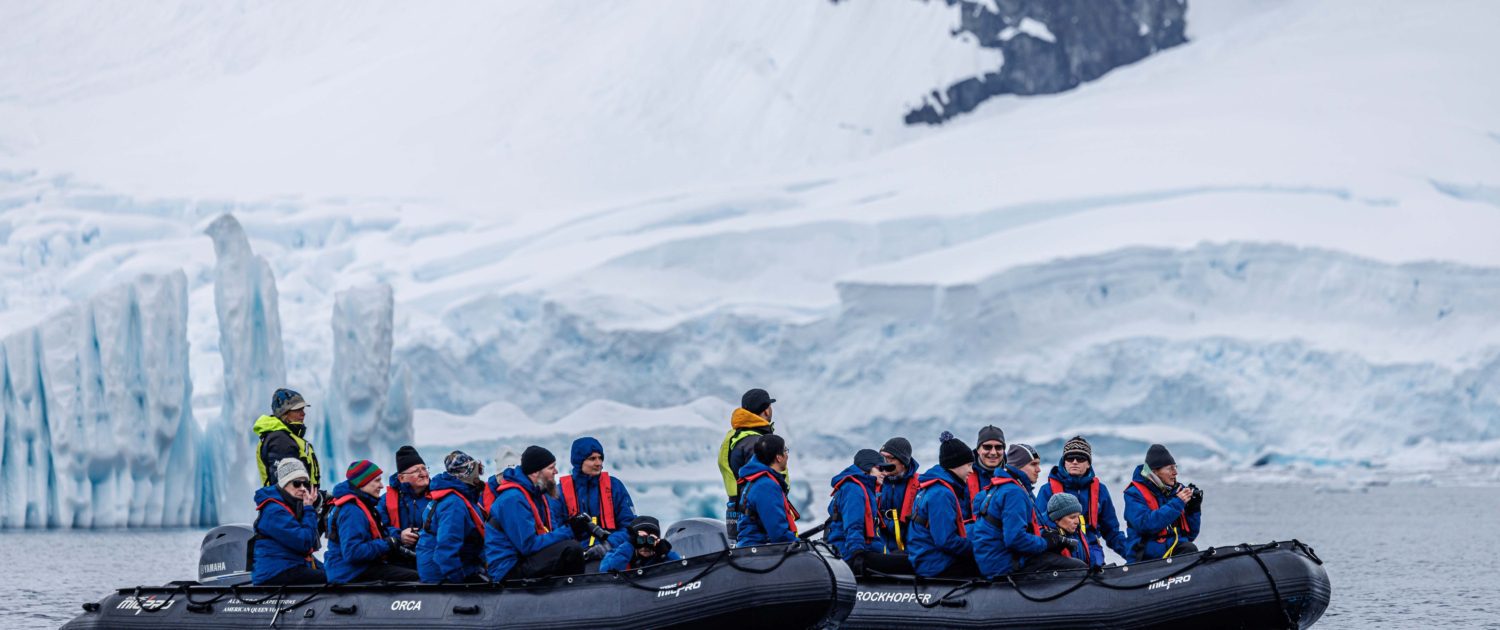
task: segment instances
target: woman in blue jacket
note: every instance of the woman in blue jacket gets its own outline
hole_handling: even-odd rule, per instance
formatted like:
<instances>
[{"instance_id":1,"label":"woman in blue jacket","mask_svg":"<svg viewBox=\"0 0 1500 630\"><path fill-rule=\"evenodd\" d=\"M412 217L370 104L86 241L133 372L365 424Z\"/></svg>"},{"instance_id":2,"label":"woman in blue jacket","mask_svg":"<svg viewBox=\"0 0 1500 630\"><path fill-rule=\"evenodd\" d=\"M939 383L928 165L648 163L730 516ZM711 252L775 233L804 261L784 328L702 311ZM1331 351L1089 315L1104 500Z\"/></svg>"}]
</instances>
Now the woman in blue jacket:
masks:
<instances>
[{"instance_id":1,"label":"woman in blue jacket","mask_svg":"<svg viewBox=\"0 0 1500 630\"><path fill-rule=\"evenodd\" d=\"M255 493L258 515L254 524L251 581L257 585L321 584L326 582L326 575L313 556L319 541L317 510L313 509L316 497L304 464L295 458L284 458L276 464L276 485L262 487Z\"/></svg>"},{"instance_id":2,"label":"woman in blue jacket","mask_svg":"<svg viewBox=\"0 0 1500 630\"><path fill-rule=\"evenodd\" d=\"M975 577L979 575L966 527L970 521L971 499L967 495L966 478L972 473L973 453L963 442L945 431L941 437L939 464L924 472L919 479L920 487L914 502L910 541L906 547L915 572L923 577Z\"/></svg>"},{"instance_id":3,"label":"woman in blue jacket","mask_svg":"<svg viewBox=\"0 0 1500 630\"><path fill-rule=\"evenodd\" d=\"M1123 558L1130 558L1128 540L1121 526L1108 488L1097 477L1091 467L1091 445L1081 436L1076 436L1065 443L1063 456L1058 466L1053 467L1046 483L1039 488L1036 501L1041 525L1055 527L1055 523L1044 509L1053 495L1060 493L1072 494L1083 507L1079 533L1089 548L1089 563L1094 566L1103 566L1105 562L1104 545L1108 546Z\"/></svg>"},{"instance_id":4,"label":"woman in blue jacket","mask_svg":"<svg viewBox=\"0 0 1500 630\"><path fill-rule=\"evenodd\" d=\"M1201 494L1196 500L1192 488L1177 483L1177 468L1175 460L1163 445L1153 443L1148 450L1145 464L1137 467L1134 472L1131 485L1122 492L1130 554L1127 558L1132 561L1156 559L1197 551L1194 541L1201 531Z\"/></svg>"},{"instance_id":5,"label":"woman in blue jacket","mask_svg":"<svg viewBox=\"0 0 1500 630\"><path fill-rule=\"evenodd\" d=\"M634 569L670 561L679 561L683 558L676 552L672 550L669 542L660 537L660 527L657 518L646 516L638 516L627 530L627 538L614 547L601 563L598 570L602 573Z\"/></svg>"},{"instance_id":6,"label":"woman in blue jacket","mask_svg":"<svg viewBox=\"0 0 1500 630\"><path fill-rule=\"evenodd\" d=\"M484 582L484 567L482 556L484 541L484 526L478 505L483 467L481 463L461 451L454 451L445 458L445 472L432 478L429 493L430 502L424 515L423 529L416 548L418 570L421 580L428 583L449 582Z\"/></svg>"}]
</instances>

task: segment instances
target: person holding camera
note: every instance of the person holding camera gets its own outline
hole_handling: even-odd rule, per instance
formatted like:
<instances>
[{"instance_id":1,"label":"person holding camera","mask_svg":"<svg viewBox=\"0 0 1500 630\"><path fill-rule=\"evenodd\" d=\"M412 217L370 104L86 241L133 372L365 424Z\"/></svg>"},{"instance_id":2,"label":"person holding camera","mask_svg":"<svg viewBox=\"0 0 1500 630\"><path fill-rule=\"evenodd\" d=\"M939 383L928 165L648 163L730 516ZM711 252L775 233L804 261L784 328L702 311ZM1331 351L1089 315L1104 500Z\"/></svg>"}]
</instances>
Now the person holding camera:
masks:
<instances>
[{"instance_id":1,"label":"person holding camera","mask_svg":"<svg viewBox=\"0 0 1500 630\"><path fill-rule=\"evenodd\" d=\"M1131 484L1122 492L1130 554L1127 558L1131 561L1159 559L1197 551L1194 541L1200 533L1202 492L1194 486L1178 484L1178 471L1175 460L1164 445L1152 444L1147 451L1145 464L1136 467Z\"/></svg>"},{"instance_id":2,"label":"person holding camera","mask_svg":"<svg viewBox=\"0 0 1500 630\"><path fill-rule=\"evenodd\" d=\"M599 566L600 573L635 569L664 562L683 560L680 554L672 550L671 543L661 537L659 521L654 517L638 515L626 530L628 536L619 544L615 545Z\"/></svg>"},{"instance_id":3,"label":"person holding camera","mask_svg":"<svg viewBox=\"0 0 1500 630\"><path fill-rule=\"evenodd\" d=\"M486 521L485 556L491 581L496 581L580 574L584 568L583 548L577 539L592 534L604 539L610 534L593 523L591 515L581 512L564 520L553 505L559 496L555 455L543 447L532 445L523 450L520 466L504 470Z\"/></svg>"},{"instance_id":4,"label":"person holding camera","mask_svg":"<svg viewBox=\"0 0 1500 630\"><path fill-rule=\"evenodd\" d=\"M254 495L258 514L253 525L255 534L250 543L251 583L257 585L324 584L327 575L314 556L319 540L316 492L304 463L290 456L277 462L273 468L275 485L260 488Z\"/></svg>"},{"instance_id":5,"label":"person holding camera","mask_svg":"<svg viewBox=\"0 0 1500 630\"><path fill-rule=\"evenodd\" d=\"M330 516L329 545L325 555L327 579L331 584L374 581L413 582L420 580L416 570L392 564L392 558L414 555L397 538L377 510L377 498L383 488L382 470L369 460L358 460L346 469L346 479L333 488L332 512Z\"/></svg>"},{"instance_id":6,"label":"person holding camera","mask_svg":"<svg viewBox=\"0 0 1500 630\"><path fill-rule=\"evenodd\" d=\"M406 549L415 549L420 533L420 523L426 507L429 502L428 493L431 481L425 462L413 446L404 445L395 452L397 472L391 476L385 492L376 508L380 519L386 523L391 535L401 542ZM416 569L415 554L397 554L390 562L397 565Z\"/></svg>"},{"instance_id":7,"label":"person holding camera","mask_svg":"<svg viewBox=\"0 0 1500 630\"><path fill-rule=\"evenodd\" d=\"M1045 526L1060 525L1050 517L1050 499L1061 494L1070 494L1083 506L1081 520L1078 524L1078 536L1088 545L1089 555L1087 559L1092 566L1102 567L1105 563L1104 549L1106 544L1123 558L1130 558L1128 540L1120 524L1109 489L1098 477L1092 467L1092 447L1083 436L1074 436L1065 443L1061 462L1052 468L1046 483L1040 486L1036 501L1039 511L1044 508L1041 524Z\"/></svg>"},{"instance_id":8,"label":"person holding camera","mask_svg":"<svg viewBox=\"0 0 1500 630\"><path fill-rule=\"evenodd\" d=\"M1039 453L1030 445L1017 443L1009 446L1004 467L977 503L980 507L972 537L975 560L983 577L993 580L1021 571L1063 570L1088 567L1087 562L1062 553L1074 549L1074 542L1059 531L1042 527L1038 519L1037 506L1032 494L1032 486L1040 475Z\"/></svg>"},{"instance_id":9,"label":"person holding camera","mask_svg":"<svg viewBox=\"0 0 1500 630\"><path fill-rule=\"evenodd\" d=\"M603 445L594 437L580 437L572 443L570 456L573 467L572 474L559 476L559 487L567 519L581 513L592 514L595 522L609 535L602 537L593 535L592 530L578 537L585 548L585 560L601 560L612 547L623 543L628 535L626 529L635 519L634 505L626 485L604 470Z\"/></svg>"}]
</instances>

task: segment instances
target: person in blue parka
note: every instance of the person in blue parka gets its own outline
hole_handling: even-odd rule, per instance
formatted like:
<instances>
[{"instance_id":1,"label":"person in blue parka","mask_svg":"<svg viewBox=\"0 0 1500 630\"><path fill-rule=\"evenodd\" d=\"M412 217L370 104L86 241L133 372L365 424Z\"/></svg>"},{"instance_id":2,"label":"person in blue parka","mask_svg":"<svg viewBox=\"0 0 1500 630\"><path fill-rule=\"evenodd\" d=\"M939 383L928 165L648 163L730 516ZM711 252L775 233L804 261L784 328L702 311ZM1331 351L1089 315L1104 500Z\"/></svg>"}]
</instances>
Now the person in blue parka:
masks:
<instances>
[{"instance_id":1,"label":"person in blue parka","mask_svg":"<svg viewBox=\"0 0 1500 630\"><path fill-rule=\"evenodd\" d=\"M973 473L968 480L971 502L977 502L996 476L1001 476L1007 447L1003 430L993 425L988 425L978 431L978 441L975 447L975 460L973 466ZM980 514L977 503L972 503L972 514Z\"/></svg>"},{"instance_id":2,"label":"person in blue parka","mask_svg":"<svg viewBox=\"0 0 1500 630\"><path fill-rule=\"evenodd\" d=\"M329 582L334 584L373 581L416 582L420 577L415 569L392 565L389 561L400 554L403 548L376 508L376 499L383 487L380 468L368 460L360 460L351 464L346 471L346 480L336 485L332 493L332 511L329 517L329 545L325 555L326 570Z\"/></svg>"},{"instance_id":3,"label":"person in blue parka","mask_svg":"<svg viewBox=\"0 0 1500 630\"><path fill-rule=\"evenodd\" d=\"M1038 454L1031 446L1019 443L1008 446L1004 468L978 503L981 510L972 537L976 561L983 576L993 580L1021 570L1067 569L1087 567L1083 561L1055 553L1072 546L1063 535L1055 531L1043 531L1038 522L1036 504L1032 494L1032 485L1041 472Z\"/></svg>"},{"instance_id":4,"label":"person in blue parka","mask_svg":"<svg viewBox=\"0 0 1500 630\"><path fill-rule=\"evenodd\" d=\"M916 574L926 577L974 577L978 575L971 544L967 536L967 524L970 520L971 504L967 492L966 479L972 473L973 451L946 430L941 436L939 463L920 476L920 488L914 502L910 540L907 549Z\"/></svg>"},{"instance_id":5,"label":"person in blue parka","mask_svg":"<svg viewBox=\"0 0 1500 630\"><path fill-rule=\"evenodd\" d=\"M760 438L753 447L753 458L739 469L738 487L739 514L736 545L740 547L767 544L794 542L797 537L795 522L799 515L787 497L788 486L785 477L788 455L783 437L773 434L768 434Z\"/></svg>"},{"instance_id":6,"label":"person in blue parka","mask_svg":"<svg viewBox=\"0 0 1500 630\"><path fill-rule=\"evenodd\" d=\"M592 516L594 522L611 534L605 541L595 540L587 531L578 540L586 547L585 560L602 559L609 549L624 542L629 535L626 529L635 517L634 504L624 483L604 471L604 454L602 444L594 437L580 437L572 443L570 455L573 473L559 478L562 507L566 519L582 513ZM610 501L603 501L604 483L608 483Z\"/></svg>"},{"instance_id":7,"label":"person in blue parka","mask_svg":"<svg viewBox=\"0 0 1500 630\"><path fill-rule=\"evenodd\" d=\"M599 571L603 573L635 569L664 562L683 560L679 553L672 551L670 542L661 537L659 521L651 516L638 516L627 530L625 539L613 548L600 564Z\"/></svg>"},{"instance_id":8,"label":"person in blue parka","mask_svg":"<svg viewBox=\"0 0 1500 630\"><path fill-rule=\"evenodd\" d=\"M1047 481L1038 490L1036 503L1042 525L1054 528L1057 524L1048 515L1048 511L1040 509L1048 504L1051 497L1060 491L1074 496L1083 507L1078 533L1087 544L1090 554L1089 561L1092 566L1103 566L1105 562L1104 545L1108 546L1123 558L1130 558L1127 537L1120 525L1109 490L1097 477L1091 466L1091 445L1081 436L1075 436L1065 443L1061 462L1052 468Z\"/></svg>"},{"instance_id":9,"label":"person in blue parka","mask_svg":"<svg viewBox=\"0 0 1500 630\"><path fill-rule=\"evenodd\" d=\"M1201 492L1195 495L1194 488L1177 483L1178 472L1175 460L1163 444L1152 444L1148 450L1145 464L1136 467L1131 484L1122 493L1127 530L1127 538L1130 561L1157 559L1197 551L1194 541L1200 533L1201 521Z\"/></svg>"},{"instance_id":10,"label":"person in blue parka","mask_svg":"<svg viewBox=\"0 0 1500 630\"><path fill-rule=\"evenodd\" d=\"M856 453L852 464L831 479L832 494L829 506L829 522L825 530L825 541L834 548L857 575L863 572L865 553L885 551L879 533L879 516L877 512L878 492L877 478L881 473L880 468L887 465L879 453L872 449L862 449Z\"/></svg>"},{"instance_id":11,"label":"person in blue parka","mask_svg":"<svg viewBox=\"0 0 1500 630\"><path fill-rule=\"evenodd\" d=\"M504 469L488 514L485 553L490 579L496 581L578 574L584 569L583 548L577 539L580 534L586 535L593 525L583 513L562 521L554 508L557 480L556 457L545 448L533 445L526 448L522 455L520 466Z\"/></svg>"},{"instance_id":12,"label":"person in blue parka","mask_svg":"<svg viewBox=\"0 0 1500 630\"><path fill-rule=\"evenodd\" d=\"M482 482L483 464L462 451L454 451L445 458L445 472L432 478L429 493L430 502L424 514L422 529L416 548L418 571L423 582L483 582L485 578L482 558L484 543L484 527L478 504Z\"/></svg>"},{"instance_id":13,"label":"person in blue parka","mask_svg":"<svg viewBox=\"0 0 1500 630\"><path fill-rule=\"evenodd\" d=\"M326 582L326 574L312 555L319 543L318 520L315 493L304 463L295 458L283 458L274 468L276 485L262 487L254 494L258 515L253 525L251 582L258 585L322 584Z\"/></svg>"},{"instance_id":14,"label":"person in blue parka","mask_svg":"<svg viewBox=\"0 0 1500 630\"><path fill-rule=\"evenodd\" d=\"M911 519L915 499L919 486L920 463L913 458L910 442L905 437L892 437L882 447L880 453L892 469L883 477L878 506L881 518L882 536L885 548L891 553L905 553L906 546L910 539Z\"/></svg>"},{"instance_id":15,"label":"person in blue parka","mask_svg":"<svg viewBox=\"0 0 1500 630\"><path fill-rule=\"evenodd\" d=\"M391 475L385 492L377 505L377 510L395 538L407 549L414 551L421 530L420 525L428 502L428 493L431 480L425 463L414 447L405 444L396 451L397 472ZM415 554L400 553L392 559L392 563L415 569Z\"/></svg>"}]
</instances>

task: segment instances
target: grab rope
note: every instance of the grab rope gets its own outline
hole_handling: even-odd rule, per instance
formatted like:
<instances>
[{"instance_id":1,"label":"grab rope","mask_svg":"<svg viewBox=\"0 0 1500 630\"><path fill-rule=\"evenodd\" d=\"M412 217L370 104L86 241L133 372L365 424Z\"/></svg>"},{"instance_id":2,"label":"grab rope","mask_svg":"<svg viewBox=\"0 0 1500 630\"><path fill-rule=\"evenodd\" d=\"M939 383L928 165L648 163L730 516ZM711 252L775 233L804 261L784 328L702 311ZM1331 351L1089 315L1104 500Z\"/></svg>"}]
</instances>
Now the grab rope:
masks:
<instances>
[{"instance_id":1,"label":"grab rope","mask_svg":"<svg viewBox=\"0 0 1500 630\"><path fill-rule=\"evenodd\" d=\"M1285 605L1276 582L1264 561L1258 555L1260 550L1250 547L1249 554L1256 562L1264 573L1271 588L1278 608L1284 615L1289 629L1296 630L1299 625ZM1268 548L1278 548L1280 544L1272 543Z\"/></svg>"},{"instance_id":2,"label":"grab rope","mask_svg":"<svg viewBox=\"0 0 1500 630\"><path fill-rule=\"evenodd\" d=\"M693 577L678 581L678 585L697 581L704 577L721 566L719 561L725 561L723 566L727 566L739 571L754 574L765 574L777 570L792 554L806 550L811 551L813 543L806 541L797 541L786 546L775 563L768 567L761 569L748 567L736 562L733 550L726 549L715 555L708 565ZM655 592L659 591L663 588L642 584L634 580L632 571L620 572L625 584L634 588Z\"/></svg>"}]
</instances>

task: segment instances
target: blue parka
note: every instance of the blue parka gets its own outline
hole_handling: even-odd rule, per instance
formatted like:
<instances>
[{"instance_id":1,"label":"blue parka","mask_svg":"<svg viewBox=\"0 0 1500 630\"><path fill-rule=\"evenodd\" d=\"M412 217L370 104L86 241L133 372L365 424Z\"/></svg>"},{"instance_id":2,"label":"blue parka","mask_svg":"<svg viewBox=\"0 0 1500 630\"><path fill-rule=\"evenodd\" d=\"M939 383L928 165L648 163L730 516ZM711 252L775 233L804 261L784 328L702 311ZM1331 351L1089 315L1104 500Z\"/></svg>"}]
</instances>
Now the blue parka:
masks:
<instances>
[{"instance_id":1,"label":"blue parka","mask_svg":"<svg viewBox=\"0 0 1500 630\"><path fill-rule=\"evenodd\" d=\"M761 472L770 472L769 476L756 479L747 484L740 497L741 512L738 522L737 546L744 547L765 544L795 542L796 535L789 520L784 476L757 460L753 458L739 470L739 479L744 479Z\"/></svg>"},{"instance_id":2,"label":"blue parka","mask_svg":"<svg viewBox=\"0 0 1500 630\"><path fill-rule=\"evenodd\" d=\"M1046 506L1054 493L1051 481L1055 480L1062 485L1064 491L1078 499L1083 507L1081 533L1090 550L1090 563L1094 566L1103 566L1105 562L1104 544L1124 558L1130 558L1127 536L1120 525L1108 488L1100 481L1098 488L1098 523L1086 522L1090 513L1091 486L1096 477L1092 467L1082 476L1069 475L1061 463L1052 469L1047 481L1038 489L1036 502L1039 520L1044 526L1056 528L1056 524L1047 514Z\"/></svg>"},{"instance_id":3,"label":"blue parka","mask_svg":"<svg viewBox=\"0 0 1500 630\"><path fill-rule=\"evenodd\" d=\"M983 511L976 523L971 537L976 561L983 576L989 579L1002 577L1023 567L1027 559L1046 550L1047 544L1045 540L1032 532L1032 524L1037 515L1036 504L1031 493L1031 483L1027 475L1016 467L1007 465L1002 470L1003 476L1016 480L1020 484L1007 482L991 486L976 502Z\"/></svg>"},{"instance_id":4,"label":"blue parka","mask_svg":"<svg viewBox=\"0 0 1500 630\"><path fill-rule=\"evenodd\" d=\"M1194 541L1200 532L1201 512L1185 515L1185 503L1173 495L1183 486L1178 484L1165 493L1157 492L1157 487L1145 476L1144 465L1137 465L1132 477L1133 483L1122 492L1127 530L1128 549L1131 553L1125 557L1131 561L1162 558L1178 539ZM1150 510L1136 483L1155 493L1158 509Z\"/></svg>"},{"instance_id":5,"label":"blue parka","mask_svg":"<svg viewBox=\"0 0 1500 630\"><path fill-rule=\"evenodd\" d=\"M616 545L599 564L599 572L603 573L638 568L630 565L635 553L635 547L628 539ZM669 552L665 557L657 556L652 558L649 564L641 566L648 566L665 562L682 560L682 556L674 550Z\"/></svg>"},{"instance_id":6,"label":"blue parka","mask_svg":"<svg viewBox=\"0 0 1500 630\"><path fill-rule=\"evenodd\" d=\"M389 478L386 491L377 505L381 520L387 525L392 536L399 538L400 530L413 527L420 528L426 507L430 501L425 495L419 496L412 490L409 484L399 481L397 474L392 474ZM397 518L393 519L387 508L387 497L396 492L397 502Z\"/></svg>"},{"instance_id":7,"label":"blue parka","mask_svg":"<svg viewBox=\"0 0 1500 630\"><path fill-rule=\"evenodd\" d=\"M570 455L573 467L570 476L579 509L595 517L597 523L602 512L600 504L601 496L599 484L601 477L585 475L581 469L582 462L595 452L603 454L602 444L594 437L582 437L573 442ZM608 539L610 546L617 546L628 539L627 528L635 519L633 502L624 483L610 475L611 503L614 510L615 526ZM575 538L587 546L589 535L584 534ZM567 514L566 503L560 509L566 519Z\"/></svg>"},{"instance_id":8,"label":"blue parka","mask_svg":"<svg viewBox=\"0 0 1500 630\"><path fill-rule=\"evenodd\" d=\"M920 491L915 500L908 553L916 574L926 577L934 577L946 570L960 556L973 553L971 543L958 522L970 520L971 510L966 484L938 465L925 471L918 480L922 483L935 480L947 482L952 489L940 483L934 484Z\"/></svg>"},{"instance_id":9,"label":"blue parka","mask_svg":"<svg viewBox=\"0 0 1500 630\"><path fill-rule=\"evenodd\" d=\"M261 584L288 570L298 567L319 568L312 554L319 542L317 510L302 505L302 501L285 494L276 486L266 486L258 489L254 496L259 512L253 527L257 535L254 545L251 581L255 584ZM280 505L270 500L279 501L287 507Z\"/></svg>"},{"instance_id":10,"label":"blue parka","mask_svg":"<svg viewBox=\"0 0 1500 630\"><path fill-rule=\"evenodd\" d=\"M416 551L419 576L424 583L435 583L440 581L459 582L482 572L483 530L477 527L469 509L458 496L450 495L429 503L423 518L430 520L419 538ZM433 476L428 492L451 489L468 500L476 515L481 509L478 490L446 472Z\"/></svg>"},{"instance_id":11,"label":"blue parka","mask_svg":"<svg viewBox=\"0 0 1500 630\"><path fill-rule=\"evenodd\" d=\"M910 522L902 523L900 527L902 540L899 545L896 536L896 520L890 517L894 512L898 512L904 503L909 479L916 477L920 468L919 462L913 458L910 462L907 475L899 478L886 478L881 488L878 507L881 517L881 531L884 547L891 553L898 553L904 548L900 545L910 540Z\"/></svg>"},{"instance_id":12,"label":"blue parka","mask_svg":"<svg viewBox=\"0 0 1500 630\"><path fill-rule=\"evenodd\" d=\"M326 570L329 582L335 584L352 582L372 564L382 560L390 551L388 539L391 530L375 508L375 497L351 486L347 480L333 487L332 496L335 500L345 496L354 495L356 501L362 502L375 518L382 537L374 537L364 511L351 502L334 508L328 547L325 553Z\"/></svg>"},{"instance_id":13,"label":"blue parka","mask_svg":"<svg viewBox=\"0 0 1500 630\"><path fill-rule=\"evenodd\" d=\"M992 485L993 478L1004 474L1005 463L1002 462L999 468L993 469L986 468L980 463L979 454L976 449L974 452L975 460L972 465L971 479L977 479L977 490L971 488L971 512L976 515L980 513L980 507L979 502L987 489Z\"/></svg>"},{"instance_id":14,"label":"blue parka","mask_svg":"<svg viewBox=\"0 0 1500 630\"><path fill-rule=\"evenodd\" d=\"M868 551L884 552L884 544L879 532L879 515L869 511L877 508L878 492L875 478L851 465L831 479L830 484L835 488L829 506L829 513L832 520L826 529L825 542L836 549L842 558L848 558L857 553ZM875 531L875 539L867 539L865 525L867 512Z\"/></svg>"},{"instance_id":15,"label":"blue parka","mask_svg":"<svg viewBox=\"0 0 1500 630\"><path fill-rule=\"evenodd\" d=\"M491 581L502 581L517 563L551 545L573 539L573 533L560 517L560 513L550 506L558 501L544 496L518 467L504 469L502 476L505 481L519 485L526 494L512 490L497 493L486 520L486 535L484 552ZM547 532L538 534L538 525L532 511L533 501L539 516L546 521L544 528Z\"/></svg>"}]
</instances>

